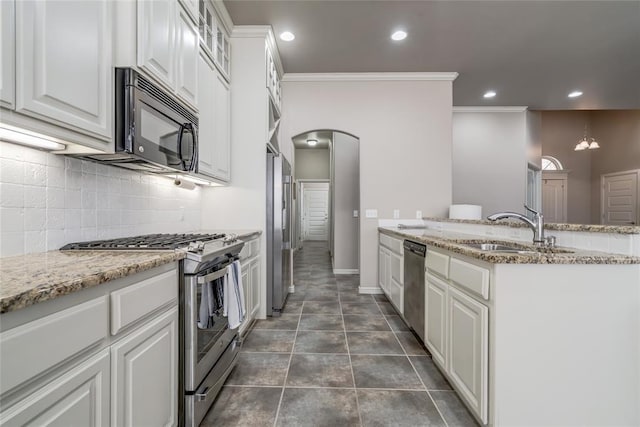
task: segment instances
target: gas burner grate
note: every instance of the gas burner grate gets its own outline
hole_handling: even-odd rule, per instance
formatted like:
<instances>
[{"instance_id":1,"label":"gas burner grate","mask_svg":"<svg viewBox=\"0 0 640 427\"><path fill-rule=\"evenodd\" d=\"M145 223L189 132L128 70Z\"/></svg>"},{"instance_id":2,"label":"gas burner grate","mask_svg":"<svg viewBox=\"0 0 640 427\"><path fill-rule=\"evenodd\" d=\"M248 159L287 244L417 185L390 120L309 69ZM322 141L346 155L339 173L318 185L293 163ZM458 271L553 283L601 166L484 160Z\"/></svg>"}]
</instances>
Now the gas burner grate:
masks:
<instances>
[{"instance_id":1,"label":"gas burner grate","mask_svg":"<svg viewBox=\"0 0 640 427\"><path fill-rule=\"evenodd\" d=\"M139 236L84 242L70 243L61 248L61 250L133 250L138 249L155 250L169 250L186 247L191 243L197 241L201 241L205 242L224 238L225 234L165 234L159 233Z\"/></svg>"}]
</instances>

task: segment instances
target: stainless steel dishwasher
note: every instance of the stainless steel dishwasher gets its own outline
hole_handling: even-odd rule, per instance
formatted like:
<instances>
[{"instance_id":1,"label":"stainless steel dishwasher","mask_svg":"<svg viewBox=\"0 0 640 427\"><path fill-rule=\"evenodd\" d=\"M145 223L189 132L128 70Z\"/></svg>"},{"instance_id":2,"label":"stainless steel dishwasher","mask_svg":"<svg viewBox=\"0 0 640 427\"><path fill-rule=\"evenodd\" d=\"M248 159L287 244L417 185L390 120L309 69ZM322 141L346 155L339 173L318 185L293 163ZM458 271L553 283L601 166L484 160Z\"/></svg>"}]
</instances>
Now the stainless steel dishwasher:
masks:
<instances>
[{"instance_id":1,"label":"stainless steel dishwasher","mask_svg":"<svg viewBox=\"0 0 640 427\"><path fill-rule=\"evenodd\" d=\"M407 240L404 240L403 246L404 248L404 317L408 324L418 335L424 343L425 327L425 264L426 246L422 244Z\"/></svg>"}]
</instances>

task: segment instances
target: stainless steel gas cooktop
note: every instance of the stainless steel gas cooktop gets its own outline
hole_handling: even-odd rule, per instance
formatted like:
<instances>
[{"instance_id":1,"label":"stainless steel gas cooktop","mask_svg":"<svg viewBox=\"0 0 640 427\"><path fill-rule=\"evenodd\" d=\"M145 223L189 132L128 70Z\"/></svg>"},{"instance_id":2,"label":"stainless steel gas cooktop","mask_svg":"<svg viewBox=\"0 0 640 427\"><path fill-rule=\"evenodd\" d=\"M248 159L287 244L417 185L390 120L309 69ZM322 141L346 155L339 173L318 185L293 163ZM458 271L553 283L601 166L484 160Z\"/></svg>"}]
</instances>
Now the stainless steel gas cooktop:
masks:
<instances>
[{"instance_id":1,"label":"stainless steel gas cooktop","mask_svg":"<svg viewBox=\"0 0 640 427\"><path fill-rule=\"evenodd\" d=\"M104 240L72 243L66 245L60 250L133 250L137 249L150 250L169 250L183 248L187 248L191 245L197 242L207 242L228 237L224 234L150 234L145 235Z\"/></svg>"}]
</instances>

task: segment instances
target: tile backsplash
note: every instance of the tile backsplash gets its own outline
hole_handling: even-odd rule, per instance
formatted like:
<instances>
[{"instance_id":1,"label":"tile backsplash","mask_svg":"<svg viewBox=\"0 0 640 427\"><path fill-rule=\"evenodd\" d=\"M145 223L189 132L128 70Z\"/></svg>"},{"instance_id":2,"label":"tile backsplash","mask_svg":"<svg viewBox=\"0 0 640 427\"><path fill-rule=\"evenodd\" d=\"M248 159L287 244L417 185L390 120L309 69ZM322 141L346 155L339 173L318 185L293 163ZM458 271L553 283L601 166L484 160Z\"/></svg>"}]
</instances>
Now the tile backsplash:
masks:
<instances>
[{"instance_id":1,"label":"tile backsplash","mask_svg":"<svg viewBox=\"0 0 640 427\"><path fill-rule=\"evenodd\" d=\"M199 187L193 190L176 187L170 179L140 173L66 156L45 152L0 141L0 257L58 249L66 243L152 233L183 232L200 229L201 215L201 191Z\"/></svg>"}]
</instances>

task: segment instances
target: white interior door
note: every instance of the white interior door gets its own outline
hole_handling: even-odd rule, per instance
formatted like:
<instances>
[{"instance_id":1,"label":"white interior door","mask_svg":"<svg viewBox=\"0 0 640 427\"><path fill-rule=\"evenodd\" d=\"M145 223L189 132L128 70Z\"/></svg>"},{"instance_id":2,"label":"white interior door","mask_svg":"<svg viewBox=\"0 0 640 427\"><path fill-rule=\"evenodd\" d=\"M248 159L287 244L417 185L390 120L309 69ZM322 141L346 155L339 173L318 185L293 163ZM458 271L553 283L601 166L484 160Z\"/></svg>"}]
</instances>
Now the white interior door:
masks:
<instances>
[{"instance_id":1,"label":"white interior door","mask_svg":"<svg viewBox=\"0 0 640 427\"><path fill-rule=\"evenodd\" d=\"M602 224L615 225L638 225L639 202L638 191L638 176L640 171L629 171L604 175L602 177L602 194L601 200Z\"/></svg>"},{"instance_id":2,"label":"white interior door","mask_svg":"<svg viewBox=\"0 0 640 427\"><path fill-rule=\"evenodd\" d=\"M542 202L543 214L546 222L555 223L567 223L567 194L566 189L567 179L553 179L543 178L542 193Z\"/></svg>"},{"instance_id":3,"label":"white interior door","mask_svg":"<svg viewBox=\"0 0 640 427\"><path fill-rule=\"evenodd\" d=\"M329 224L329 214L328 210L329 196L329 183L316 183L312 184L303 184L303 232L304 240L317 240L324 241L328 240Z\"/></svg>"}]
</instances>

